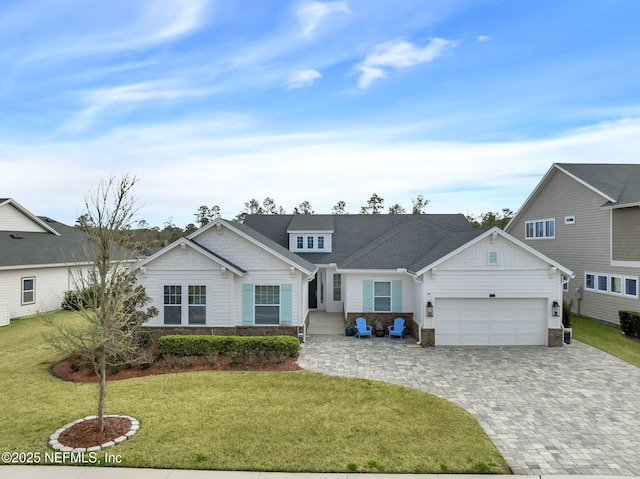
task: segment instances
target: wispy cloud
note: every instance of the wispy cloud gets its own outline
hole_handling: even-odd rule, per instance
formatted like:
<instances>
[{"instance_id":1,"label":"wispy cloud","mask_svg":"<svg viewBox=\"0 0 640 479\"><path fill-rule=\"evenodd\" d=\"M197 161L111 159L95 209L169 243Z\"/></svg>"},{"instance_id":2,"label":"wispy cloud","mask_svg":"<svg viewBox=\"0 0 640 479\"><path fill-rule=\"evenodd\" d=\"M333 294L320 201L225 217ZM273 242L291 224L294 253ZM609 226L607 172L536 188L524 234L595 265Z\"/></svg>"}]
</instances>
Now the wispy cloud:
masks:
<instances>
[{"instance_id":1,"label":"wispy cloud","mask_svg":"<svg viewBox=\"0 0 640 479\"><path fill-rule=\"evenodd\" d=\"M303 29L303 34L306 36L310 36L322 21L328 16L335 13L350 14L350 9L346 3L337 1L329 2L312 1L300 7L297 11L297 17Z\"/></svg>"},{"instance_id":2,"label":"wispy cloud","mask_svg":"<svg viewBox=\"0 0 640 479\"><path fill-rule=\"evenodd\" d=\"M313 69L308 69L304 70L299 70L292 72L288 79L286 89L291 89L302 88L307 86L311 86L315 80L322 77L322 74L317 71Z\"/></svg>"},{"instance_id":3,"label":"wispy cloud","mask_svg":"<svg viewBox=\"0 0 640 479\"><path fill-rule=\"evenodd\" d=\"M434 38L422 48L405 40L394 40L377 45L372 52L367 55L364 61L354 68L362 73L357 83L360 88L368 88L374 80L387 76L390 70L396 71L406 69L416 65L431 61L441 56L448 50L456 46L456 42L440 38Z\"/></svg>"},{"instance_id":4,"label":"wispy cloud","mask_svg":"<svg viewBox=\"0 0 640 479\"><path fill-rule=\"evenodd\" d=\"M485 42L490 40L491 38L490 36L486 35L478 35L476 38L478 42Z\"/></svg>"}]
</instances>

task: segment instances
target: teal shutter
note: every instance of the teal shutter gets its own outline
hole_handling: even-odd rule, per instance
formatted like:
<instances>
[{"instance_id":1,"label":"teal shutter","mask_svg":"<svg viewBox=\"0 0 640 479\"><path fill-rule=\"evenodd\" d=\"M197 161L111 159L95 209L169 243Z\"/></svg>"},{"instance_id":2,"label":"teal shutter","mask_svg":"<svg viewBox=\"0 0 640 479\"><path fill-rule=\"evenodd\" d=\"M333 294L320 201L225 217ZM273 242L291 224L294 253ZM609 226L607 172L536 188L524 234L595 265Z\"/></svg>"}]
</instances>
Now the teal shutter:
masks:
<instances>
[{"instance_id":1,"label":"teal shutter","mask_svg":"<svg viewBox=\"0 0 640 479\"><path fill-rule=\"evenodd\" d=\"M242 325L247 326L253 325L254 307L254 289L253 284L242 284Z\"/></svg>"},{"instance_id":2,"label":"teal shutter","mask_svg":"<svg viewBox=\"0 0 640 479\"><path fill-rule=\"evenodd\" d=\"M292 284L282 284L280 287L280 320L282 325L289 326L292 324Z\"/></svg>"},{"instance_id":3,"label":"teal shutter","mask_svg":"<svg viewBox=\"0 0 640 479\"><path fill-rule=\"evenodd\" d=\"M394 312L403 312L402 299L402 287L403 285L402 280L393 280L392 283L392 301L391 310Z\"/></svg>"},{"instance_id":4,"label":"teal shutter","mask_svg":"<svg viewBox=\"0 0 640 479\"><path fill-rule=\"evenodd\" d=\"M374 294L373 287L373 280L363 280L363 312L373 312L373 292Z\"/></svg>"}]
</instances>

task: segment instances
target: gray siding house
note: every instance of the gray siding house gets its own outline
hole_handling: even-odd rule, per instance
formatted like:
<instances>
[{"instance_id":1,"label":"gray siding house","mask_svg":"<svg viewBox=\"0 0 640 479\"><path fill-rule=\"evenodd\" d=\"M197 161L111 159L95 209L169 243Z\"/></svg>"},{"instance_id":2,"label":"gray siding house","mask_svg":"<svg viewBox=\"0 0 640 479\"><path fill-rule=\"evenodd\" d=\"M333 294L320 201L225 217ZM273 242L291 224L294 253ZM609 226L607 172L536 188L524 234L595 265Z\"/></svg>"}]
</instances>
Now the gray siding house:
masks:
<instances>
[{"instance_id":1,"label":"gray siding house","mask_svg":"<svg viewBox=\"0 0 640 479\"><path fill-rule=\"evenodd\" d=\"M618 324L618 310L640 311L639 289L640 273L640 164L562 164L552 166L504 230L544 254L570 268L575 274L575 278L565 278L563 288L565 301L573 300L573 311L582 315Z\"/></svg>"}]
</instances>

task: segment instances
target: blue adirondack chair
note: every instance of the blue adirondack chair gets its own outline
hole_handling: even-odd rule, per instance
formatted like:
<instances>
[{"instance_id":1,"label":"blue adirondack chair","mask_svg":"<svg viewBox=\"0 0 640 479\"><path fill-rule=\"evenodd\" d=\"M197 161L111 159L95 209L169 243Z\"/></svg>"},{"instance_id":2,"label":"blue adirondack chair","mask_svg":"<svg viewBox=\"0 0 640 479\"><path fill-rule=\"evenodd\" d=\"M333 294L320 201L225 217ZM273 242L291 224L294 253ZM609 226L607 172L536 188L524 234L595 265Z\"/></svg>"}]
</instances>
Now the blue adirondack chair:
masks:
<instances>
[{"instance_id":1,"label":"blue adirondack chair","mask_svg":"<svg viewBox=\"0 0 640 479\"><path fill-rule=\"evenodd\" d=\"M356 319L356 337L363 337L367 336L372 337L372 333L373 327L366 324L366 320L363 316Z\"/></svg>"},{"instance_id":2,"label":"blue adirondack chair","mask_svg":"<svg viewBox=\"0 0 640 479\"><path fill-rule=\"evenodd\" d=\"M399 317L394 319L394 324L389 326L388 325L389 335L389 340L393 336L397 336L403 339L403 334L405 327L405 320Z\"/></svg>"}]
</instances>

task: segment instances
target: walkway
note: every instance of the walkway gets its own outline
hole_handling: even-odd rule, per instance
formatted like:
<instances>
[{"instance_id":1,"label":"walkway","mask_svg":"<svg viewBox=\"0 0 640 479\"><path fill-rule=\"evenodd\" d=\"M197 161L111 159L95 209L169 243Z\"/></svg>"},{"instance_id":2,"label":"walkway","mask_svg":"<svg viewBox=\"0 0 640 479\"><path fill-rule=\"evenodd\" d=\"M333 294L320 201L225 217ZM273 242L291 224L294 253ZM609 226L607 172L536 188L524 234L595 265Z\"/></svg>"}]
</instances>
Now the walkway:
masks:
<instances>
[{"instance_id":1,"label":"walkway","mask_svg":"<svg viewBox=\"0 0 640 479\"><path fill-rule=\"evenodd\" d=\"M515 474L562 475L640 475L640 369L591 347L575 341L563 348L531 347L453 347L419 348L411 336L403 340L375 339L357 339L353 337L310 335L302 349L299 360L300 366L309 370L335 375L375 379L403 385L444 397L462 406L475 416L504 457Z\"/></svg>"}]
</instances>

